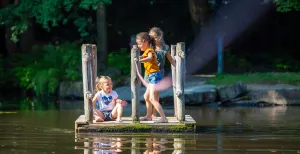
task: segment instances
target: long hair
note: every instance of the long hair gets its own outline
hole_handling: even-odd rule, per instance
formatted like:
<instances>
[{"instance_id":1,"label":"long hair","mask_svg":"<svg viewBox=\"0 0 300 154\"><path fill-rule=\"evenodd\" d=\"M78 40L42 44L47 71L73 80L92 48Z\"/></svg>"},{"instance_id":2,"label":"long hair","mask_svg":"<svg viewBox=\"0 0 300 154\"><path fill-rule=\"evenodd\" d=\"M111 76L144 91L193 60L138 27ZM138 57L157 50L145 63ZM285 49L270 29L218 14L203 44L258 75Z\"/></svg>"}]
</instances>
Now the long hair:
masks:
<instances>
[{"instance_id":1,"label":"long hair","mask_svg":"<svg viewBox=\"0 0 300 154\"><path fill-rule=\"evenodd\" d=\"M151 48L155 49L156 45L156 43L155 39L150 36L147 32L140 32L138 35L137 33L136 40L139 40L143 42L148 42L150 47Z\"/></svg>"},{"instance_id":2,"label":"long hair","mask_svg":"<svg viewBox=\"0 0 300 154\"><path fill-rule=\"evenodd\" d=\"M162 46L166 45L164 39L164 32L158 27L152 27L149 31L149 35L150 33L154 33L158 36L156 37L160 37L160 39Z\"/></svg>"},{"instance_id":3,"label":"long hair","mask_svg":"<svg viewBox=\"0 0 300 154\"><path fill-rule=\"evenodd\" d=\"M101 87L102 83L103 85L104 80L110 80L112 79L108 76L99 76L101 77L97 77L96 80L96 90L97 92L102 90Z\"/></svg>"}]
</instances>

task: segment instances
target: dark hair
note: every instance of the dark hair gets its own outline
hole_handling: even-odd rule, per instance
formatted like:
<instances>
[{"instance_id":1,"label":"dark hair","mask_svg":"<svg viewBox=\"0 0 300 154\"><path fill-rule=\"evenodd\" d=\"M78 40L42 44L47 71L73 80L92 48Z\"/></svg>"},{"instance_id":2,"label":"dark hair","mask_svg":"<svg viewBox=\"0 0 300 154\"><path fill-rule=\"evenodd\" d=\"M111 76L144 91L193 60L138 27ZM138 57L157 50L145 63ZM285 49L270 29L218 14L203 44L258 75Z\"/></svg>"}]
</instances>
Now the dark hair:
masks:
<instances>
[{"instance_id":1,"label":"dark hair","mask_svg":"<svg viewBox=\"0 0 300 154\"><path fill-rule=\"evenodd\" d=\"M140 32L138 35L137 33L136 40L141 40L143 42L148 42L151 48L155 49L156 43L155 39L150 36L147 32Z\"/></svg>"}]
</instances>

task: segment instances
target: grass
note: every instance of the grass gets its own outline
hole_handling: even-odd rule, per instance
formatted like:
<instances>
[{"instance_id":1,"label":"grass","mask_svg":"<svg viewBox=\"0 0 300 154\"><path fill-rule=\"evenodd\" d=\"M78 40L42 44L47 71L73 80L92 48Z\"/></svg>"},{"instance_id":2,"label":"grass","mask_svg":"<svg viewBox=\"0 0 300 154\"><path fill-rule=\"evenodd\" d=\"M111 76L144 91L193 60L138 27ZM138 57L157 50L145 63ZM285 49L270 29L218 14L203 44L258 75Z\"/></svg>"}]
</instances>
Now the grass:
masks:
<instances>
[{"instance_id":1,"label":"grass","mask_svg":"<svg viewBox=\"0 0 300 154\"><path fill-rule=\"evenodd\" d=\"M279 73L275 73L269 72L271 73L255 73L235 74L225 74L215 75L217 76L206 81L206 84L225 85L234 84L238 82L241 82L251 84L292 84L296 85L300 84L300 72L291 72Z\"/></svg>"}]
</instances>

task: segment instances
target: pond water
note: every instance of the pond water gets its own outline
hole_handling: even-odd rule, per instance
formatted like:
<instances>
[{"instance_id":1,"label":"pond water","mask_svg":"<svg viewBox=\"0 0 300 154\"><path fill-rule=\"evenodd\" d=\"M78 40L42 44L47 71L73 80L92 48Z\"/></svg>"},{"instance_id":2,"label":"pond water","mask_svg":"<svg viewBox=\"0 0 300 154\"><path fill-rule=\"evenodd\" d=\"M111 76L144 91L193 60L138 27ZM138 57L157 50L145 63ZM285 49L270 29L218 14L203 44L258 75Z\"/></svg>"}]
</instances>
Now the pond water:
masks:
<instances>
[{"instance_id":1,"label":"pond water","mask_svg":"<svg viewBox=\"0 0 300 154\"><path fill-rule=\"evenodd\" d=\"M83 153L85 154L92 153L187 153L196 154L201 153L205 154L228 153L253 153L257 154L274 153L300 153L300 114L300 107L294 106L263 107L265 108L253 107L186 107L186 113L192 116L197 122L197 133L179 134L157 133L110 133L84 134L76 135L74 131L74 122L83 112L83 101L77 101L71 102L63 101L58 104L56 109L46 110L13 111L0 114L0 153L6 154L10 153L17 154L21 153L36 154L44 153L54 154L61 153L66 154ZM168 116L172 116L173 112L172 107L164 107ZM130 116L132 107L128 106L124 112L124 116ZM145 113L143 105L140 113Z\"/></svg>"}]
</instances>

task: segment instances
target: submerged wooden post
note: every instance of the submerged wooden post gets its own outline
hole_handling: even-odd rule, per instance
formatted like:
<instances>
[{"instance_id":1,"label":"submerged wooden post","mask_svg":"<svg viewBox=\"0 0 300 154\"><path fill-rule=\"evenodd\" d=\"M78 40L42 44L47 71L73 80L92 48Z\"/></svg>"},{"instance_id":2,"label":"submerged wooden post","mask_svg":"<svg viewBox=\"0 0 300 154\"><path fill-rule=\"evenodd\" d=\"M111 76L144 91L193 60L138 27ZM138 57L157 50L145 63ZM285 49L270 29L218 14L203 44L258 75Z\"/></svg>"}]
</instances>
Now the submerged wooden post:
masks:
<instances>
[{"instance_id":1,"label":"submerged wooden post","mask_svg":"<svg viewBox=\"0 0 300 154\"><path fill-rule=\"evenodd\" d=\"M84 154L89 154L93 153L93 147L94 149L93 144L92 142L91 142L84 142Z\"/></svg>"},{"instance_id":2,"label":"submerged wooden post","mask_svg":"<svg viewBox=\"0 0 300 154\"><path fill-rule=\"evenodd\" d=\"M176 101L177 103L176 88L176 67L172 65L171 64L172 77L173 91L174 107L174 117L177 117L177 105ZM174 59L175 61L176 51L176 45L171 45L171 55L172 59Z\"/></svg>"},{"instance_id":3,"label":"submerged wooden post","mask_svg":"<svg viewBox=\"0 0 300 154\"><path fill-rule=\"evenodd\" d=\"M176 49L177 54L176 59L176 84L177 108L177 118L179 121L180 122L184 122L185 120L185 101L184 92L185 66L185 44L182 42L178 43L177 42Z\"/></svg>"},{"instance_id":4,"label":"submerged wooden post","mask_svg":"<svg viewBox=\"0 0 300 154\"><path fill-rule=\"evenodd\" d=\"M81 48L82 52L82 67L83 87L83 91L84 103L84 107L85 121L89 123L92 123L93 117L93 108L91 99L92 95L92 92L94 92L95 87L96 71L95 73L96 68L94 68L98 65L94 64L95 63L96 53L95 47L95 45L85 44L83 44Z\"/></svg>"},{"instance_id":5,"label":"submerged wooden post","mask_svg":"<svg viewBox=\"0 0 300 154\"><path fill-rule=\"evenodd\" d=\"M140 54L140 52L137 46L138 45L133 45L133 47L131 50L131 93L132 103L131 101L132 107L132 120L135 122L139 122L139 116L140 92L141 82L139 79L136 70L138 69L140 73L141 71L141 67L140 63L138 63L138 67L137 69L135 63L134 58L139 58Z\"/></svg>"},{"instance_id":6,"label":"submerged wooden post","mask_svg":"<svg viewBox=\"0 0 300 154\"><path fill-rule=\"evenodd\" d=\"M174 149L173 153L183 153L184 150L185 152L185 140L181 138L174 138L174 142L173 147L174 145Z\"/></svg>"}]
</instances>

